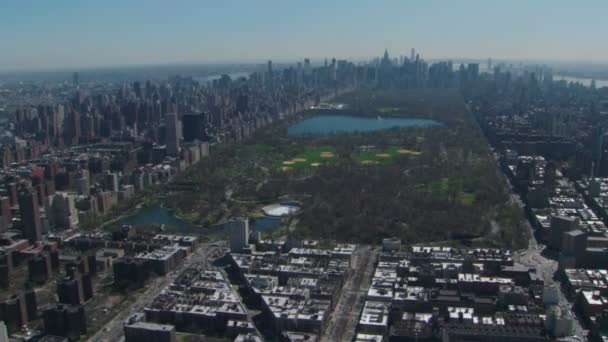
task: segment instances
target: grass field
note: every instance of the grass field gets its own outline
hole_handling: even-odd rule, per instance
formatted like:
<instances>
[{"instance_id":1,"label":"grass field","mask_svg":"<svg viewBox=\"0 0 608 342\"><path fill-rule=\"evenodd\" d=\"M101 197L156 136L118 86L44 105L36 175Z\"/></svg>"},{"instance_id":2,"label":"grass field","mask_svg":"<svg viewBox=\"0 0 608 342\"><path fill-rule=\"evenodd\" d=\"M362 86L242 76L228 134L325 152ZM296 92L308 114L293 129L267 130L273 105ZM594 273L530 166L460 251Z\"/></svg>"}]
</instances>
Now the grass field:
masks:
<instances>
[{"instance_id":1,"label":"grass field","mask_svg":"<svg viewBox=\"0 0 608 342\"><path fill-rule=\"evenodd\" d=\"M374 151L368 151L353 155L354 159L364 165L373 165L387 163L392 161L396 158L402 156L417 156L421 154L421 152L416 151L399 147L392 147L388 149L383 151L376 150Z\"/></svg>"},{"instance_id":2,"label":"grass field","mask_svg":"<svg viewBox=\"0 0 608 342\"><path fill-rule=\"evenodd\" d=\"M465 191L461 192L459 198L462 204L470 206L473 205L476 198L476 194L471 192L463 192Z\"/></svg>"},{"instance_id":3,"label":"grass field","mask_svg":"<svg viewBox=\"0 0 608 342\"><path fill-rule=\"evenodd\" d=\"M269 153L273 151L273 147L271 146L259 144L253 146L256 152L261 153Z\"/></svg>"},{"instance_id":4,"label":"grass field","mask_svg":"<svg viewBox=\"0 0 608 342\"><path fill-rule=\"evenodd\" d=\"M429 191L436 193L444 194L444 195L448 193L450 189L450 182L451 182L450 178L442 178L441 180L431 183L429 187ZM463 204L469 206L473 205L477 196L475 192L466 191L461 189L458 194L458 200Z\"/></svg>"},{"instance_id":5,"label":"grass field","mask_svg":"<svg viewBox=\"0 0 608 342\"><path fill-rule=\"evenodd\" d=\"M332 161L336 160L336 152L334 148L330 147L316 147L314 148L310 148L291 159L280 162L279 166L282 170L287 171L294 169L312 168L317 167Z\"/></svg>"}]
</instances>

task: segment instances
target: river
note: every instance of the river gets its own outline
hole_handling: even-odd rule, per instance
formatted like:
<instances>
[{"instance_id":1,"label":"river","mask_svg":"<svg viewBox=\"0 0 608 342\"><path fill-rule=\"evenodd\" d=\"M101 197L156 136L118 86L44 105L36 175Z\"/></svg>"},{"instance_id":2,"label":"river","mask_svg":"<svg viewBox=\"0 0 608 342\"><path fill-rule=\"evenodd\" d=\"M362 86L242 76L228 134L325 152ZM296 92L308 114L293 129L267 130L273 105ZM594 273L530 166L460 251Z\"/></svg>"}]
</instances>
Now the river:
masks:
<instances>
[{"instance_id":1,"label":"river","mask_svg":"<svg viewBox=\"0 0 608 342\"><path fill-rule=\"evenodd\" d=\"M590 86L593 79L591 78L587 78L575 77L559 75L554 75L552 80L557 81L564 80L568 82L572 82L581 84L588 87ZM596 86L598 88L604 87L608 87L608 80L595 80Z\"/></svg>"}]
</instances>

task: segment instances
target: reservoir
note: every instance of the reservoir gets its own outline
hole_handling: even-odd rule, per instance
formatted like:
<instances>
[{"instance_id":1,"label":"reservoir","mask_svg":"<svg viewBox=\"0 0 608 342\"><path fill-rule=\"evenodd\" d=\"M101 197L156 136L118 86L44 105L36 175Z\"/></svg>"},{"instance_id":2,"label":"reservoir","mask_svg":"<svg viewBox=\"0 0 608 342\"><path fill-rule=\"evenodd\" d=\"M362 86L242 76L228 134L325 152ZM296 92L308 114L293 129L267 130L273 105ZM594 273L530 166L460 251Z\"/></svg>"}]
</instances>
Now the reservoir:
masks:
<instances>
[{"instance_id":1,"label":"reservoir","mask_svg":"<svg viewBox=\"0 0 608 342\"><path fill-rule=\"evenodd\" d=\"M440 125L440 123L434 120L428 119L386 117L388 118L376 117L368 117L341 115L318 115L304 120L292 125L288 129L289 136L310 135L321 135L339 133L364 132L373 131L398 127L423 127Z\"/></svg>"}]
</instances>

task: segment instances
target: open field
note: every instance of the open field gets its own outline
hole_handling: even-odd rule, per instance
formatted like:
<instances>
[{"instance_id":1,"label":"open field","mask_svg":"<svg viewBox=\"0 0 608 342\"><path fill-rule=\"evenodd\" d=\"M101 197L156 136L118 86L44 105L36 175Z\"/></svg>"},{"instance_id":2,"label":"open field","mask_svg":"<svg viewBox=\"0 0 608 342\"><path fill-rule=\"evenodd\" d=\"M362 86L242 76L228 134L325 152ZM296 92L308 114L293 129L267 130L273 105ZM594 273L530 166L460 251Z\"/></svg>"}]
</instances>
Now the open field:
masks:
<instances>
[{"instance_id":1,"label":"open field","mask_svg":"<svg viewBox=\"0 0 608 342\"><path fill-rule=\"evenodd\" d=\"M304 152L300 153L293 158L280 162L280 168L284 171L295 169L309 168L314 167L318 167L333 161L337 158L335 149L331 147L315 147L311 148L307 148Z\"/></svg>"},{"instance_id":2,"label":"open field","mask_svg":"<svg viewBox=\"0 0 608 342\"><path fill-rule=\"evenodd\" d=\"M355 160L363 165L374 165L392 162L396 158L405 157L403 156L413 157L418 156L422 154L421 152L408 149L400 147L392 147L385 150L379 150L367 151L353 154L354 161Z\"/></svg>"}]
</instances>

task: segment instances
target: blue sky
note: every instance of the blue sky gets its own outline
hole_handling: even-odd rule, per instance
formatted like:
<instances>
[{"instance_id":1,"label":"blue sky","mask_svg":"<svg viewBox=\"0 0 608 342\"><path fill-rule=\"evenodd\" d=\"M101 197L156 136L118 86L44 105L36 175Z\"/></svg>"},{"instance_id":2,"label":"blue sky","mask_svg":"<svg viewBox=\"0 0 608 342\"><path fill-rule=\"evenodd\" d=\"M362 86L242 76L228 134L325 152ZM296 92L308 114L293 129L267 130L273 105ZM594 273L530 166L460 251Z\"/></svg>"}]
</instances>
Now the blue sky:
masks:
<instances>
[{"instance_id":1,"label":"blue sky","mask_svg":"<svg viewBox=\"0 0 608 342\"><path fill-rule=\"evenodd\" d=\"M95 66L236 61L291 60L305 58L340 57L362 58L381 54L386 47L392 55L407 54L414 47L426 58L450 57L579 60L608 60L608 25L605 20L608 4L605 0L360 0L99 0L0 0L0 69L63 68Z\"/></svg>"}]
</instances>

